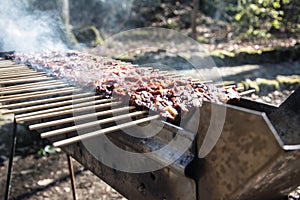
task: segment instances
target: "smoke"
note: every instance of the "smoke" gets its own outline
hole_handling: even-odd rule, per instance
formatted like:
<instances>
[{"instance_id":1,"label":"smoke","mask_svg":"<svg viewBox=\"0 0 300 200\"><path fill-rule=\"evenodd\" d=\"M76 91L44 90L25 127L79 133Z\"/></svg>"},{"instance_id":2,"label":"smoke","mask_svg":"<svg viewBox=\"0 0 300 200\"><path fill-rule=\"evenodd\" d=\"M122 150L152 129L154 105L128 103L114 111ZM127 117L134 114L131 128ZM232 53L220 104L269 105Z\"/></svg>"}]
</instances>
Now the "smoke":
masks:
<instances>
[{"instance_id":1,"label":"smoke","mask_svg":"<svg viewBox=\"0 0 300 200\"><path fill-rule=\"evenodd\" d=\"M133 4L133 0L95 0L96 2L100 2L102 12L101 15L102 20L100 29L102 33L106 33L115 34L119 33L119 32L127 30L126 23L127 23L131 13Z\"/></svg>"},{"instance_id":2,"label":"smoke","mask_svg":"<svg viewBox=\"0 0 300 200\"><path fill-rule=\"evenodd\" d=\"M30 11L26 5L23 1L15 0L1 0L0 7L0 51L9 51L14 50L19 52L23 52L36 51L48 49L57 49L61 50L67 48L65 44L62 39L63 32L61 28L60 28L62 24L59 17L57 13L53 12L45 12L33 10Z\"/></svg>"}]
</instances>

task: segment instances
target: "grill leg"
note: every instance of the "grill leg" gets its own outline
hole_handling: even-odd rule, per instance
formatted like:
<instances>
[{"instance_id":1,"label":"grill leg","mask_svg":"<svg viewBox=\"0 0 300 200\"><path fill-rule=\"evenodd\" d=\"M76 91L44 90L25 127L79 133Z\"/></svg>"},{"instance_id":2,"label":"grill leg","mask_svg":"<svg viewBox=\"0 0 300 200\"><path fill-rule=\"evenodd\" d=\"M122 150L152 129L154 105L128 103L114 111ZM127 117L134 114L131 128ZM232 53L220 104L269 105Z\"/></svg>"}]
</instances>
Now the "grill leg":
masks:
<instances>
[{"instance_id":1,"label":"grill leg","mask_svg":"<svg viewBox=\"0 0 300 200\"><path fill-rule=\"evenodd\" d=\"M10 199L9 198L11 186L11 178L13 167L13 159L15 152L16 141L17 125L15 118L14 118L12 134L12 139L10 152L10 156L8 165L8 169L6 182L5 199L6 200Z\"/></svg>"},{"instance_id":2,"label":"grill leg","mask_svg":"<svg viewBox=\"0 0 300 200\"><path fill-rule=\"evenodd\" d=\"M72 192L73 200L76 200L76 191L75 180L74 173L73 164L71 156L70 157L67 153L67 157L69 170L71 182Z\"/></svg>"}]
</instances>

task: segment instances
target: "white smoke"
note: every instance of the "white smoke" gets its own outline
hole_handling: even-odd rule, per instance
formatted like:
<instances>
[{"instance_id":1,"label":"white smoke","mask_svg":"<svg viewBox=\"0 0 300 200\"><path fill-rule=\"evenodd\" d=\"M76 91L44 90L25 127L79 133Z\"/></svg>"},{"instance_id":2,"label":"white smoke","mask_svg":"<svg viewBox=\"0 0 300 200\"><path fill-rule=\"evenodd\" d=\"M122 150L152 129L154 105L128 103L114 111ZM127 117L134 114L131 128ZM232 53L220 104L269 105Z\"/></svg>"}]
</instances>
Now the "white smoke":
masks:
<instances>
[{"instance_id":1,"label":"white smoke","mask_svg":"<svg viewBox=\"0 0 300 200\"><path fill-rule=\"evenodd\" d=\"M60 36L61 31L60 27L61 23L58 16L53 13L37 11L31 11L27 10L25 4L22 3L22 1L14 0L1 0L0 7L0 51L9 51L13 50L21 52L36 51L48 49L66 49L66 46L62 40Z\"/></svg>"}]
</instances>

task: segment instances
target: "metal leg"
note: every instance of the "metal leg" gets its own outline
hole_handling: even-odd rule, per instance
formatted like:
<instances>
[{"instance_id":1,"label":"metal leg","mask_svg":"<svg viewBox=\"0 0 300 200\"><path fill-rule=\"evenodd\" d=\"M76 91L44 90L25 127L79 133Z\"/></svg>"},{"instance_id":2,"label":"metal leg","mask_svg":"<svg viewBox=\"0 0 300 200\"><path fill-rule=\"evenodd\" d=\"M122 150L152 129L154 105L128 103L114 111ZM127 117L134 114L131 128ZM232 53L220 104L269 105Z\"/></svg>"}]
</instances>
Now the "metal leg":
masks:
<instances>
[{"instance_id":1,"label":"metal leg","mask_svg":"<svg viewBox=\"0 0 300 200\"><path fill-rule=\"evenodd\" d=\"M6 200L10 199L9 198L11 186L11 176L13 168L13 161L15 150L16 142L17 124L14 116L13 128L12 133L12 139L10 152L10 156L8 165L8 169L6 182L5 199Z\"/></svg>"},{"instance_id":2,"label":"metal leg","mask_svg":"<svg viewBox=\"0 0 300 200\"><path fill-rule=\"evenodd\" d=\"M74 173L73 164L71 156L70 157L67 153L67 157L69 170L70 175L71 183L72 190L73 200L76 200L76 191L75 180Z\"/></svg>"}]
</instances>

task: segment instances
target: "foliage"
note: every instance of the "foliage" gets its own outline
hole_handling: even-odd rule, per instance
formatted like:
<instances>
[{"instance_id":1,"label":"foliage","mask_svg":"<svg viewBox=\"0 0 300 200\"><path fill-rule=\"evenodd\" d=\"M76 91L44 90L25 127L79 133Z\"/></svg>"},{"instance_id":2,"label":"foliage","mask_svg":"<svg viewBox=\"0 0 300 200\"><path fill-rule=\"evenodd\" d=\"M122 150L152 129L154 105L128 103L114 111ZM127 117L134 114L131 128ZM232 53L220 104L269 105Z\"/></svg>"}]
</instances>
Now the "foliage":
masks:
<instances>
[{"instance_id":1,"label":"foliage","mask_svg":"<svg viewBox=\"0 0 300 200\"><path fill-rule=\"evenodd\" d=\"M291 0L238 0L237 11L235 18L235 22L236 31L241 32L240 36L244 38L268 38L271 36L270 31L276 29L278 30L283 26L284 12L282 8L284 4L288 4Z\"/></svg>"},{"instance_id":2,"label":"foliage","mask_svg":"<svg viewBox=\"0 0 300 200\"><path fill-rule=\"evenodd\" d=\"M54 147L50 145L46 145L45 147L40 149L37 154L40 156L47 156L47 155L55 153L56 151Z\"/></svg>"}]
</instances>

